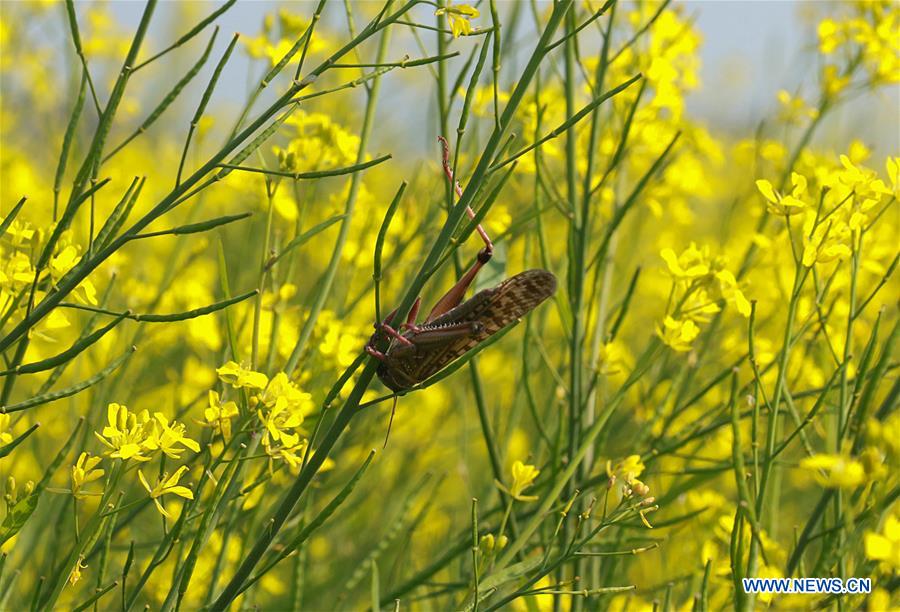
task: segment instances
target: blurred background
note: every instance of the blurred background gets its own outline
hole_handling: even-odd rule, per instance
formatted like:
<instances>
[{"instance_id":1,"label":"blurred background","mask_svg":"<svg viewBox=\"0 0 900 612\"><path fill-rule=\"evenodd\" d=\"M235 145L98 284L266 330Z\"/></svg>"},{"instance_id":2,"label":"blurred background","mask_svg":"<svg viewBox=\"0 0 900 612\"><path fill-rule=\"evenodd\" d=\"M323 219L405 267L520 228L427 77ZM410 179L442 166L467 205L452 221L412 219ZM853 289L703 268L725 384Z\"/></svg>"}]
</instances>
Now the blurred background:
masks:
<instances>
[{"instance_id":1,"label":"blurred background","mask_svg":"<svg viewBox=\"0 0 900 612\"><path fill-rule=\"evenodd\" d=\"M830 381L844 346L866 347L882 304L895 305L897 281L881 290L897 252L896 168L900 92L895 73L871 75L881 52L897 54L888 42L833 91L822 74L846 67L857 48L849 43L830 56L820 53L817 28L829 15L843 24L867 12L860 4L827 2L673 2L657 21L658 2L621 2L612 39L626 51L610 64L609 88L644 70L649 85L642 99L633 87L601 106L598 141L589 141L587 119L575 129L571 154L560 137L523 158L485 220L498 248L478 287L530 267L546 267L561 280L557 298L538 308L522 326L478 357L483 398L468 371L401 400L389 447L381 453L391 402L382 402L359 415L303 503L303 517L314 517L376 446L380 453L353 496L296 557L269 573L244 603L265 606L308 598L362 607L377 556L385 595L449 591L435 606L463 599L468 588L472 497L481 499L486 529L495 529L506 499L494 480L508 484L516 461L542 473L527 492L557 505L566 500L547 493L569 461L563 450L572 420L569 321L578 316L590 333L582 354L598 412L614 397L625 398L592 448L578 481L587 498L631 499L635 477L660 506L652 530L635 516L596 543L607 551L647 550L590 563L589 587L635 584L634 608L669 597L687 609L703 583L715 610L733 603L732 543L749 529L738 522L728 377L735 363L748 390L755 376L747 363L749 299L758 303L755 341L763 386L773 388L792 299L804 334L786 368L800 417L830 395L802 446L792 440L767 501L764 575L780 575L820 492L836 485L878 494L861 498L859 514L823 526L855 527L832 551L872 576L881 557L863 549L862 536L878 532L896 486L898 417L872 440L865 477L841 480L844 465L863 475L862 459L839 454ZM211 507L201 459L222 449L221 401L250 401L232 380L258 342L257 379L289 368L299 389L297 436L308 436L328 389L357 357L373 328L373 240L402 179L410 183L385 240L382 308L390 308L409 285L444 223L447 186L439 164L436 66L390 71L383 79L370 140L361 145L364 86L313 99L242 164L287 172L341 168L390 152L394 159L360 173L308 181L237 171L148 227L152 231L227 215L254 214L213 232L135 241L108 258L72 300L117 311L179 313L207 306L232 295L260 288L262 295L207 316L161 325L126 321L74 360L53 390L93 376L134 344L133 360L89 390L0 420L0 442L41 421L41 428L0 465L0 480L37 481L81 416L87 419L72 454L51 475L57 492L68 493L75 453L94 452L108 471L118 462L91 432L103 432L112 401L179 419L204 452L182 454L197 503L166 498L171 513ZM114 120L99 177L111 177L110 186L81 211L55 253L48 288L77 263L135 175L149 177L129 223L169 196L184 150L189 173L223 145L260 79L306 28L316 2L239 2L215 21L221 29L200 72L146 132L137 128L202 54L213 28L135 73ZM0 2L0 146L0 214L26 193L30 200L0 248L2 333L22 319L36 256L54 221L54 172L81 76L62 2ZM279 493L296 480L298 448L273 447L249 458L248 495L232 505L201 555L185 607L207 603L251 547ZM54 542L75 543L70 517L96 508L92 501L56 494L4 550L22 577L10 602L26 601L56 566ZM596 65L603 17L577 37L584 73L568 81L559 48L541 66L541 99L525 99L514 115L522 145L564 121L569 83L578 109L594 98L583 77ZM106 101L143 10L140 2L76 2L82 40L101 101ZM77 604L122 568L131 540L140 542L138 563L144 568L164 529L145 488L129 471L126 502L141 504L117 530L106 567L89 557L84 581L59 601ZM550 3L497 1L504 27L500 104L522 71ZM331 0L313 39L305 73L349 40L346 5L357 31L384 5ZM138 60L160 51L222 3L160 2ZM590 242L601 265L573 272L571 175L584 171L593 155ZM808 184L800 223L815 224L824 201L839 227L832 236L790 233L776 201L757 187L761 178L780 190ZM490 68L484 68L457 166L464 185L493 125ZM392 27L388 61L437 55L434 5L421 4L408 16L424 28ZM24 364L55 355L84 329L90 313L58 308L27 346ZM840 197L858 186L878 194L864 205L876 228L868 233L860 261L850 266L850 224L864 222ZM188 124L215 66L235 31L241 35L189 149L184 146ZM63 203L98 122L88 97L61 183ZM186 549L161 564L137 601L158 610ZM447 78L454 79L485 38L445 35ZM429 306L459 275L448 260L422 290ZM268 277L258 262L288 250L294 238L341 218L289 254ZM42 375L18 377L9 401L28 401L47 384ZM318 93L361 76L360 67L330 70L309 90ZM252 118L287 86L294 63L255 101ZM369 40L340 63L374 63L377 41ZM590 280L581 312L569 305L572 278ZM433 585L409 577L439 557L446 559ZM455 127L464 95L444 91L448 125ZM748 454L764 431L746 418L742 436ZM791 292L801 268L827 283ZM469 264L480 246L473 237L459 248L459 267ZM537 500L519 500L512 520L528 521ZM587 19L602 3L578 2L578 20ZM842 103L812 120L819 98ZM834 473L799 462L816 457L831 461ZM610 222L625 204L635 207L620 227ZM486 1L471 27L490 27ZM628 141L627 154L612 172L617 143ZM695 269L706 269L700 295L691 279ZM362 399L373 400L386 392L376 381ZM801 146L808 125L816 126L812 147ZM869 294L875 297L858 313L852 301ZM676 291L695 300L684 315ZM896 310L886 310L882 330L896 321ZM539 535L555 539L550 517ZM653 355L652 368L638 368L642 355ZM616 395L635 371L639 383ZM178 464L160 458L159 474ZM638 109L631 134L629 108Z\"/></svg>"}]
</instances>

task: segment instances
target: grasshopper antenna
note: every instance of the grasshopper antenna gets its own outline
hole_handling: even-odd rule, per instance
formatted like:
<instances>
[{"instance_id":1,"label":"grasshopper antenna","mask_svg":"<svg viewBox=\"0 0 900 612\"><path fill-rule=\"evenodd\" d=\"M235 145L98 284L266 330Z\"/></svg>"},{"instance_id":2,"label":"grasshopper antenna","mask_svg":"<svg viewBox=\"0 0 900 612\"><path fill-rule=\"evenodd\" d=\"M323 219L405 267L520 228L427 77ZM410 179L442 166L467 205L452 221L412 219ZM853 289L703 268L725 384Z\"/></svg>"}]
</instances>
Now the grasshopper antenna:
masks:
<instances>
[{"instance_id":1,"label":"grasshopper antenna","mask_svg":"<svg viewBox=\"0 0 900 612\"><path fill-rule=\"evenodd\" d=\"M395 395L393 399L393 404L388 427L383 445L383 449L386 448L390 433L398 401L398 396Z\"/></svg>"}]
</instances>

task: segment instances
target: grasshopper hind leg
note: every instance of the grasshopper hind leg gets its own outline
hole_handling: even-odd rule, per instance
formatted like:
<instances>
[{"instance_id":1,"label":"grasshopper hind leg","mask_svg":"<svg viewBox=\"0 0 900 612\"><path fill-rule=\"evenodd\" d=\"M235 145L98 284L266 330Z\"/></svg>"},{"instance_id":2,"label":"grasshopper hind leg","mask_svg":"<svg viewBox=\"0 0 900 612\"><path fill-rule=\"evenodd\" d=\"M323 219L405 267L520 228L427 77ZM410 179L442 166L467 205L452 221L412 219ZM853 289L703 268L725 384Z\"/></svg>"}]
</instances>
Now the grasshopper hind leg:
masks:
<instances>
[{"instance_id":1,"label":"grasshopper hind leg","mask_svg":"<svg viewBox=\"0 0 900 612\"><path fill-rule=\"evenodd\" d=\"M479 251L475 262L457 282L437 303L426 318L426 324L447 312L461 303L468 289L471 285L482 267L489 262L493 254L493 243L481 224L477 224L476 230L484 243L484 247ZM453 185L458 198L462 196L462 188L454 178L449 159L449 144L442 135L439 139L442 147L442 164L444 172ZM466 212L470 219L475 219L475 212L467 205Z\"/></svg>"}]
</instances>

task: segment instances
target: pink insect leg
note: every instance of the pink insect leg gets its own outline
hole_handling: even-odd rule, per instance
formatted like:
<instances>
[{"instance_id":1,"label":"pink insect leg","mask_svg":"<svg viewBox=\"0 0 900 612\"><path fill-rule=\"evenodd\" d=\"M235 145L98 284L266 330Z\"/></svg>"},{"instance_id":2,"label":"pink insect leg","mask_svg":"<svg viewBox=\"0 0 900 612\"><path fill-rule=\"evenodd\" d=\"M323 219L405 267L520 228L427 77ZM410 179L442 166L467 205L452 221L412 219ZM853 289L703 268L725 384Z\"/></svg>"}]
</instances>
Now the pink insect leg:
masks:
<instances>
[{"instance_id":1,"label":"pink insect leg","mask_svg":"<svg viewBox=\"0 0 900 612\"><path fill-rule=\"evenodd\" d=\"M478 224L475 229L483 241L485 246L479 251L476 261L459 280L437 303L427 317L425 322L428 323L461 303L468 289L480 270L491 258L493 254L493 244L482 226ZM454 178L449 161L449 144L444 137L440 135L439 140L442 147L442 163L445 174L454 186L457 196L462 197L462 188ZM468 205L466 211L471 220L475 218L475 213Z\"/></svg>"}]
</instances>

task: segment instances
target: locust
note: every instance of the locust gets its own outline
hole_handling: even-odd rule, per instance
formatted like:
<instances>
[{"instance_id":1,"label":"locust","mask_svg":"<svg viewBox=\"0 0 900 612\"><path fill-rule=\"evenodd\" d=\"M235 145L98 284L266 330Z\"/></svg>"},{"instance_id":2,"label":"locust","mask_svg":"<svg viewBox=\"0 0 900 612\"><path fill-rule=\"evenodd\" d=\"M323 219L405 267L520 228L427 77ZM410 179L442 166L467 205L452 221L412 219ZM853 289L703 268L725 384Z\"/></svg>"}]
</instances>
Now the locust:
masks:
<instances>
[{"instance_id":1,"label":"locust","mask_svg":"<svg viewBox=\"0 0 900 612\"><path fill-rule=\"evenodd\" d=\"M557 280L551 272L540 269L527 270L509 278L492 288L481 290L465 301L464 297L480 270L493 256L493 244L483 227L479 223L475 229L484 244L473 264L456 283L441 297L422 323L416 323L421 304L421 295L416 299L404 323L395 328L393 320L398 315L395 309L383 321L375 323L375 330L365 348L367 353L380 361L376 372L381 381L395 393L403 392L433 376L492 336L519 320L556 292ZM442 147L442 164L445 175L453 185L458 196L462 196L462 188L454 178L449 162L449 145L444 137L438 137ZM377 345L386 340L390 341L385 351L379 351ZM467 206L467 215L474 220L475 212Z\"/></svg>"}]
</instances>

